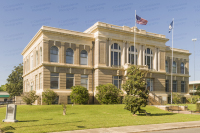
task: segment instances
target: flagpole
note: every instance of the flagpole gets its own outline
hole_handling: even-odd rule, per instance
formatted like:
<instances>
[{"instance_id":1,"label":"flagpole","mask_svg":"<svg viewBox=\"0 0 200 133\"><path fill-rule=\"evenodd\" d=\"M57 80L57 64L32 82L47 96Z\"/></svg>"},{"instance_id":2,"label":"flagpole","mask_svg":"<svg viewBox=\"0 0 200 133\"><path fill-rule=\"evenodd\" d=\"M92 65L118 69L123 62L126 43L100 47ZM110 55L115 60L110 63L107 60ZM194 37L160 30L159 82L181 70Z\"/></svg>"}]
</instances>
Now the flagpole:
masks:
<instances>
[{"instance_id":1,"label":"flagpole","mask_svg":"<svg viewBox=\"0 0 200 133\"><path fill-rule=\"evenodd\" d=\"M174 23L174 19L173 17L173 21L172 32L172 64L171 69L172 67L171 72L171 105L172 103L172 92L173 80L172 81L173 75L172 77L173 73L173 35Z\"/></svg>"},{"instance_id":2,"label":"flagpole","mask_svg":"<svg viewBox=\"0 0 200 133\"><path fill-rule=\"evenodd\" d=\"M135 47L135 33L136 21L136 9L135 11L135 21L134 34L134 65L136 65L135 61L136 62ZM131 62L130 61L130 63L131 63Z\"/></svg>"}]
</instances>

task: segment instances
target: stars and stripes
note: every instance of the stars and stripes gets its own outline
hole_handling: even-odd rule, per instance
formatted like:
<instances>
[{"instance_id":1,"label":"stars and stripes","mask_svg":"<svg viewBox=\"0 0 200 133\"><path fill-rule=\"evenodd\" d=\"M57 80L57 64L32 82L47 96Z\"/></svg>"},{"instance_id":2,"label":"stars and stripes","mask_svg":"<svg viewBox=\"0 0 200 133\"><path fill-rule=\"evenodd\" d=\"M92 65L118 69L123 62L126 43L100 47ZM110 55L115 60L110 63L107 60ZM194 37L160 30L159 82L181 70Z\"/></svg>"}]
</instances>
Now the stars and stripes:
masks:
<instances>
[{"instance_id":1,"label":"stars and stripes","mask_svg":"<svg viewBox=\"0 0 200 133\"><path fill-rule=\"evenodd\" d=\"M145 25L149 22L148 21L142 18L137 15L136 16L136 20L137 24Z\"/></svg>"},{"instance_id":2,"label":"stars and stripes","mask_svg":"<svg viewBox=\"0 0 200 133\"><path fill-rule=\"evenodd\" d=\"M170 33L173 27L173 21L172 21L169 26L169 33Z\"/></svg>"}]
</instances>

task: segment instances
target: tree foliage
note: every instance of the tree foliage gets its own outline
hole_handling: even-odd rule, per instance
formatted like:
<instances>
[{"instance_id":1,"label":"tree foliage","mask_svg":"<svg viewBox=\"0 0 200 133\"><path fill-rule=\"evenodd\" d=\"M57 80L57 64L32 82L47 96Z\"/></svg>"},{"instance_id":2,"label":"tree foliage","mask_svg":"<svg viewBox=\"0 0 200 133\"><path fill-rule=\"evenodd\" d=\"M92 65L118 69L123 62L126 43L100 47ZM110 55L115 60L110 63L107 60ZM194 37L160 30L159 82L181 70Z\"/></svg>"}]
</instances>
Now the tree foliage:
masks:
<instances>
[{"instance_id":1,"label":"tree foliage","mask_svg":"<svg viewBox=\"0 0 200 133\"><path fill-rule=\"evenodd\" d=\"M70 97L72 102L80 104L85 104L89 99L89 95L88 91L85 87L81 86L75 86L71 87L72 91Z\"/></svg>"},{"instance_id":2,"label":"tree foliage","mask_svg":"<svg viewBox=\"0 0 200 133\"><path fill-rule=\"evenodd\" d=\"M23 77L22 79L23 71L23 64L19 64L19 66L14 66L14 70L12 70L12 73L8 76L6 86L6 90L10 95L10 97L16 96L20 96L23 92Z\"/></svg>"},{"instance_id":3,"label":"tree foliage","mask_svg":"<svg viewBox=\"0 0 200 133\"><path fill-rule=\"evenodd\" d=\"M57 93L52 90L48 89L49 90L45 90L42 95L42 101L48 105L51 105L55 100L56 102L56 99L58 95Z\"/></svg>"},{"instance_id":4,"label":"tree foliage","mask_svg":"<svg viewBox=\"0 0 200 133\"><path fill-rule=\"evenodd\" d=\"M39 96L37 96L35 91L31 91L29 92L24 92L22 95L22 100L27 104L33 105L31 104L34 103L35 101Z\"/></svg>"},{"instance_id":5,"label":"tree foliage","mask_svg":"<svg viewBox=\"0 0 200 133\"><path fill-rule=\"evenodd\" d=\"M0 91L6 91L6 85L1 85L0 87Z\"/></svg>"},{"instance_id":6,"label":"tree foliage","mask_svg":"<svg viewBox=\"0 0 200 133\"><path fill-rule=\"evenodd\" d=\"M99 103L104 104L118 104L120 101L120 95L121 95L124 93L114 85L109 83L108 84L102 85L97 86L96 88L97 90L97 94L95 96Z\"/></svg>"},{"instance_id":7,"label":"tree foliage","mask_svg":"<svg viewBox=\"0 0 200 133\"><path fill-rule=\"evenodd\" d=\"M196 104L197 102L198 100L199 102L200 96L198 95L193 95L189 98L187 98L188 102L192 104Z\"/></svg>"},{"instance_id":8,"label":"tree foliage","mask_svg":"<svg viewBox=\"0 0 200 133\"><path fill-rule=\"evenodd\" d=\"M172 93L172 101L174 104L178 104L181 103L182 96L180 94L176 93Z\"/></svg>"},{"instance_id":9,"label":"tree foliage","mask_svg":"<svg viewBox=\"0 0 200 133\"><path fill-rule=\"evenodd\" d=\"M127 75L128 79L127 79L125 84L122 85L123 89L124 90L125 90L127 94L124 99L125 106L126 107L124 108L128 110L132 112L131 113L135 114L137 111L141 110L141 107L145 107L147 105L147 101L149 92L146 88L145 76L147 72L143 71L142 71L137 67L133 65L127 69Z\"/></svg>"}]
</instances>

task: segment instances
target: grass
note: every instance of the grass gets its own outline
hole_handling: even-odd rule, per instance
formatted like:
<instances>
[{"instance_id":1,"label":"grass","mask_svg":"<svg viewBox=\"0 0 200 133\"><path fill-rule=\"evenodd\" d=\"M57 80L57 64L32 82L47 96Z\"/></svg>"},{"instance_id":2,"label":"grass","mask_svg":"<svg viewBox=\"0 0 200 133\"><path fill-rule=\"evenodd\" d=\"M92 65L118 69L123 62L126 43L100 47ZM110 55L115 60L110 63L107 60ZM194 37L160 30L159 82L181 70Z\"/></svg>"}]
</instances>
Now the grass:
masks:
<instances>
[{"instance_id":1,"label":"grass","mask_svg":"<svg viewBox=\"0 0 200 133\"><path fill-rule=\"evenodd\" d=\"M32 105L17 105L17 115L16 119L20 121L16 123L5 123L0 121L0 128L4 128L8 126L12 126L15 130L8 130L8 132L23 133L40 132L54 132L59 131L76 130L94 128L118 127L121 126L140 125L151 124L166 123L192 121L196 121L200 120L200 115L182 114L176 114L165 111L152 106L148 106L143 108L149 112L151 112L151 116L147 116L143 115L134 116L128 111L123 109L125 105L76 105L72 106L67 104L67 113L64 117L62 114L62 105L44 105L40 106L40 105L36 106ZM6 114L6 108L0 108L0 120L4 119Z\"/></svg>"}]
</instances>

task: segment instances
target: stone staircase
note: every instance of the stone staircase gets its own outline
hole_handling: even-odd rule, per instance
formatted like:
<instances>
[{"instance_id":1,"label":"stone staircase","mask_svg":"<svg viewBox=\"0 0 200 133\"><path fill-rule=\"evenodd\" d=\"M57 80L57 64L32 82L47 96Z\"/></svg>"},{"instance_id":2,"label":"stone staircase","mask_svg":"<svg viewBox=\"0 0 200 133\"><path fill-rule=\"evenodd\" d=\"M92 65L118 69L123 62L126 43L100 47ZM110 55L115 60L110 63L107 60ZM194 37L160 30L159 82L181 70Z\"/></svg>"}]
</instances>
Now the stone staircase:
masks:
<instances>
[{"instance_id":1,"label":"stone staircase","mask_svg":"<svg viewBox=\"0 0 200 133\"><path fill-rule=\"evenodd\" d=\"M167 102L162 100L162 97L161 96L157 96L155 93L151 92L149 92L148 105L163 105L167 104Z\"/></svg>"}]
</instances>

